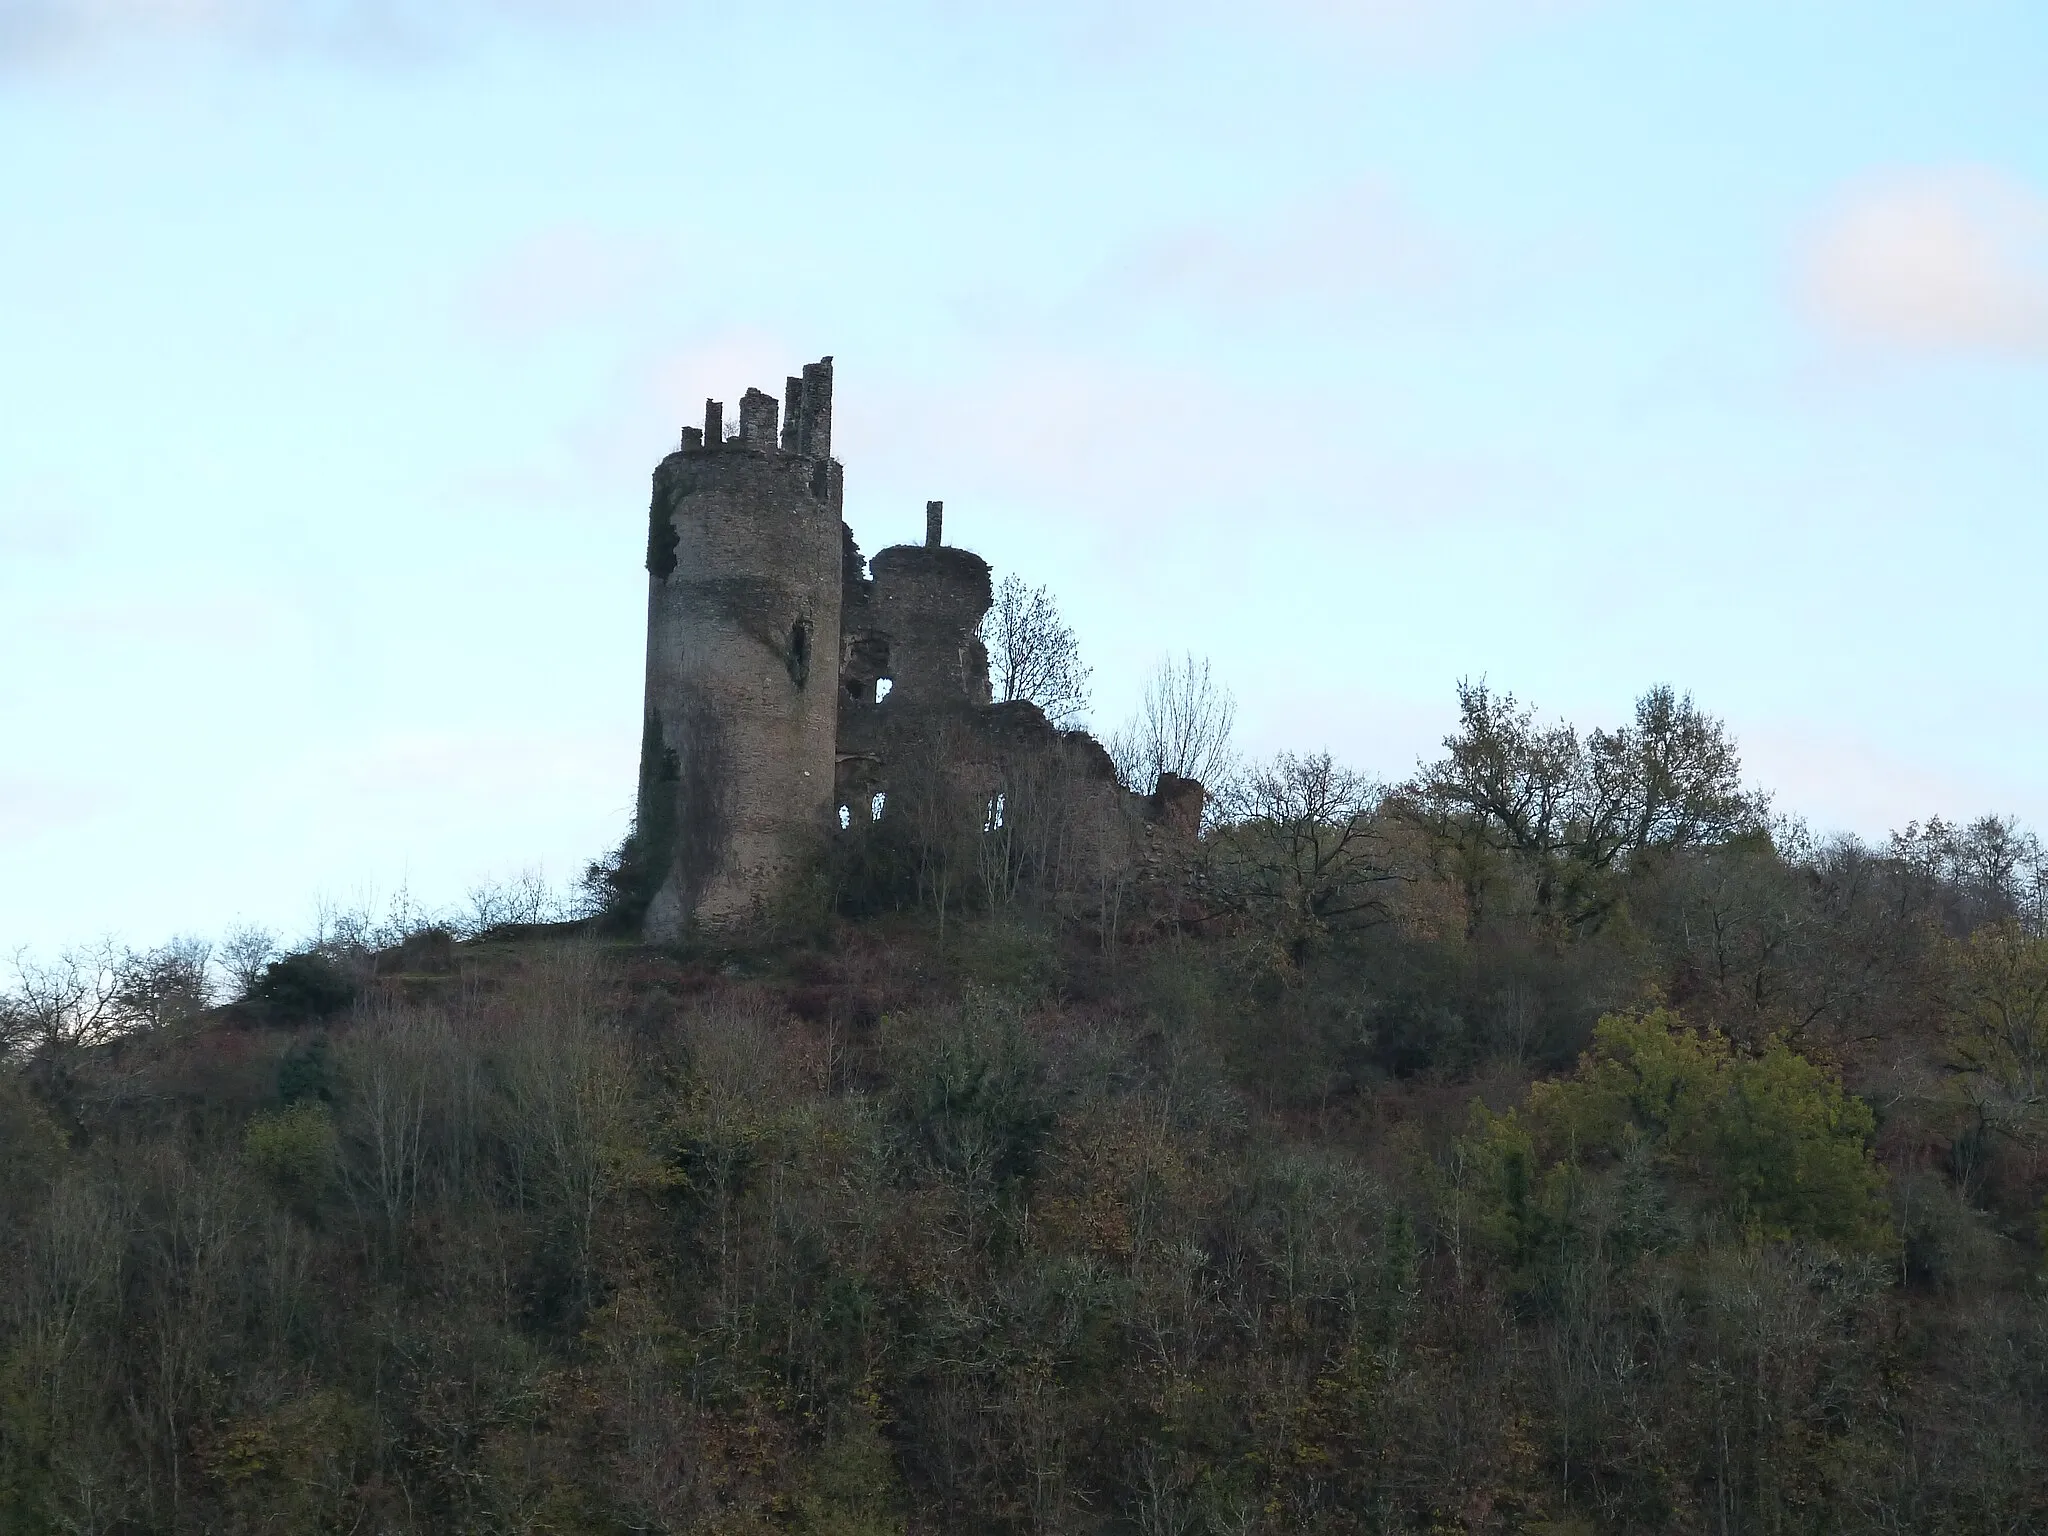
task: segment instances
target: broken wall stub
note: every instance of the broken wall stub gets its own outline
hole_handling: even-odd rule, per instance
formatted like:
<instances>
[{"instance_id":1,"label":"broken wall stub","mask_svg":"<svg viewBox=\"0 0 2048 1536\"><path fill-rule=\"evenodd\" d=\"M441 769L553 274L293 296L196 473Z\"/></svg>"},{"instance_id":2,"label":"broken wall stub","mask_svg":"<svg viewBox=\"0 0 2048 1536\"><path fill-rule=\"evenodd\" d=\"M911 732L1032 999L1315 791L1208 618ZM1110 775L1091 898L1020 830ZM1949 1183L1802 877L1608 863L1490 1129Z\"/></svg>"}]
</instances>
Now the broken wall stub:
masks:
<instances>
[{"instance_id":1,"label":"broken wall stub","mask_svg":"<svg viewBox=\"0 0 2048 1536\"><path fill-rule=\"evenodd\" d=\"M1198 837L1208 800L1206 787L1197 780L1169 772L1160 772L1155 789L1148 802L1148 819L1178 837L1190 841Z\"/></svg>"},{"instance_id":2,"label":"broken wall stub","mask_svg":"<svg viewBox=\"0 0 2048 1536\"><path fill-rule=\"evenodd\" d=\"M934 718L971 712L989 703L988 658L978 632L993 599L988 563L968 551L937 546L897 546L881 551L865 567L849 530L845 540L840 683L838 790L849 820L865 819L874 794L886 791L884 764L934 738Z\"/></svg>"},{"instance_id":3,"label":"broken wall stub","mask_svg":"<svg viewBox=\"0 0 2048 1536\"><path fill-rule=\"evenodd\" d=\"M782 888L833 822L842 558L842 471L830 457L830 359L807 367L795 393L797 433L778 433L776 400L753 390L741 402L739 437L725 440L721 406L708 401L705 424L656 467L650 513L645 730L637 828L660 875L642 926L651 940L674 941L694 921L714 929L749 920Z\"/></svg>"}]
</instances>

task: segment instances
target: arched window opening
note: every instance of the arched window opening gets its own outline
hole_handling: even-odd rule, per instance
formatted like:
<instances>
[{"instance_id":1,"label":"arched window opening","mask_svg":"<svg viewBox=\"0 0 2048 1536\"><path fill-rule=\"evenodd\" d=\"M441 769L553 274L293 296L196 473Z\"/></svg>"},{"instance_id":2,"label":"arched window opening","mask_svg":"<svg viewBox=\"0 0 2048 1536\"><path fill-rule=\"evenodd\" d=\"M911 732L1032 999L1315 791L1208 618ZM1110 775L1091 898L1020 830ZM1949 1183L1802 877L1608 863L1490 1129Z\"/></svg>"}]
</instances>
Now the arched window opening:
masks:
<instances>
[{"instance_id":1,"label":"arched window opening","mask_svg":"<svg viewBox=\"0 0 2048 1536\"><path fill-rule=\"evenodd\" d=\"M887 698L892 690L893 682L891 678L884 677L877 680L875 687L875 701L879 702Z\"/></svg>"},{"instance_id":2,"label":"arched window opening","mask_svg":"<svg viewBox=\"0 0 2048 1536\"><path fill-rule=\"evenodd\" d=\"M879 821L884 813L886 802L886 792L878 792L873 795L870 806L871 819Z\"/></svg>"},{"instance_id":3,"label":"arched window opening","mask_svg":"<svg viewBox=\"0 0 2048 1536\"><path fill-rule=\"evenodd\" d=\"M985 823L985 831L992 832L1002 829L1005 823L1006 804L1005 795L999 791L991 798Z\"/></svg>"},{"instance_id":4,"label":"arched window opening","mask_svg":"<svg viewBox=\"0 0 2048 1536\"><path fill-rule=\"evenodd\" d=\"M842 804L838 809L838 819L841 830L850 830L852 819L850 807Z\"/></svg>"}]
</instances>

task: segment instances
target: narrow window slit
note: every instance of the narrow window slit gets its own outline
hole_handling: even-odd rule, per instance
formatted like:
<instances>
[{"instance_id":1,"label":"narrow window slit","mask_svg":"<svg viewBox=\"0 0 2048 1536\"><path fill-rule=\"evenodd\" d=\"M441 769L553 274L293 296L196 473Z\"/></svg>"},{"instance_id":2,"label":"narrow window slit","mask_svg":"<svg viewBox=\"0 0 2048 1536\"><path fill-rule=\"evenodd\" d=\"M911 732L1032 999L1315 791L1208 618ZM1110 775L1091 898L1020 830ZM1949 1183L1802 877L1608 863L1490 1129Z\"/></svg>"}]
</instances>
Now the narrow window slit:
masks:
<instances>
[{"instance_id":1,"label":"narrow window slit","mask_svg":"<svg viewBox=\"0 0 2048 1536\"><path fill-rule=\"evenodd\" d=\"M808 620L799 618L793 624L790 632L786 662L792 681L800 690L806 685L810 668L811 638L811 626Z\"/></svg>"}]
</instances>

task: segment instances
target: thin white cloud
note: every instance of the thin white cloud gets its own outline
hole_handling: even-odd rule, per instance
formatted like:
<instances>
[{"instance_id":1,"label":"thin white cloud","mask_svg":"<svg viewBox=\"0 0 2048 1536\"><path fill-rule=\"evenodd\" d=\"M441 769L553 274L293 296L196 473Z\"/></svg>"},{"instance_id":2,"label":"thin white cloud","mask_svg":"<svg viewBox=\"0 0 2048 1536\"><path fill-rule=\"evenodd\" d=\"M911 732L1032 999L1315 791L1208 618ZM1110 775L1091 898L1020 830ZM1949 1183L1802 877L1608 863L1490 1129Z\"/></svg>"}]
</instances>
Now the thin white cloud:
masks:
<instances>
[{"instance_id":1,"label":"thin white cloud","mask_svg":"<svg viewBox=\"0 0 2048 1536\"><path fill-rule=\"evenodd\" d=\"M5 504L5 491L0 489L0 556L15 561L64 559L81 551L89 541L89 528L84 516L71 506L51 498L30 495L17 504Z\"/></svg>"},{"instance_id":2,"label":"thin white cloud","mask_svg":"<svg viewBox=\"0 0 2048 1536\"><path fill-rule=\"evenodd\" d=\"M594 737L587 733L428 731L386 733L329 760L324 768L307 765L332 792L403 801L428 808L452 791L517 803L571 790L581 792L584 800L618 795L620 764L631 757L634 731L623 725Z\"/></svg>"},{"instance_id":3,"label":"thin white cloud","mask_svg":"<svg viewBox=\"0 0 2048 1536\"><path fill-rule=\"evenodd\" d=\"M1401 191L1376 178L1333 184L1292 199L1166 224L1128 237L1111 247L1089 274L1049 302L1039 292L997 287L965 290L955 301L955 316L984 349L1040 345L1057 337L1084 347L1161 315L1189 318L1204 326L1234 328L1309 324L1322 334L1337 320L1365 312L1441 319L1497 290L1503 266L1497 257L1462 246Z\"/></svg>"},{"instance_id":4,"label":"thin white cloud","mask_svg":"<svg viewBox=\"0 0 2048 1536\"><path fill-rule=\"evenodd\" d=\"M1255 29L1267 34L1284 31L1368 49L1376 62L1413 63L1460 57L1538 26L1593 8L1601 0L1271 0L1263 7L1247 7L1238 0L1039 0L1027 9L1033 25L1069 46L1113 58L1148 53L1190 32ZM937 8L948 18L969 9L953 0L941 0Z\"/></svg>"},{"instance_id":5,"label":"thin white cloud","mask_svg":"<svg viewBox=\"0 0 2048 1536\"><path fill-rule=\"evenodd\" d=\"M956 498L963 509L979 506L1038 507L1046 521L1097 552L1125 553L1233 549L1232 560L1257 564L1288 539L1314 539L1334 561L1390 540L1428 540L1513 518L1530 499L1556 495L1556 471L1484 450L1449 455L1403 442L1398 413L1366 393L1309 385L1272 397L1248 395L1227 377L1189 366L1144 366L1080 351L1015 350L943 379L886 372L870 380L843 374L834 439L858 479L849 496L864 502L870 487L894 487L907 514L927 496ZM885 535L855 518L855 531L870 548Z\"/></svg>"},{"instance_id":6,"label":"thin white cloud","mask_svg":"<svg viewBox=\"0 0 2048 1536\"><path fill-rule=\"evenodd\" d=\"M0 632L22 623L34 600L45 597L78 568L80 562L92 551L101 520L85 496L73 486L58 478L31 476L13 482L0 481Z\"/></svg>"},{"instance_id":7,"label":"thin white cloud","mask_svg":"<svg viewBox=\"0 0 2048 1536\"><path fill-rule=\"evenodd\" d=\"M1143 239L1116 257L1086 298L1121 307L1136 300L1179 300L1210 310L1237 313L1265 311L1311 300L1325 313L1327 304L1378 294L1409 299L1439 297L1457 282L1460 262L1449 240L1392 190L1373 183L1354 183L1273 210L1263 218L1190 224Z\"/></svg>"},{"instance_id":8,"label":"thin white cloud","mask_svg":"<svg viewBox=\"0 0 2048 1536\"><path fill-rule=\"evenodd\" d=\"M188 39L265 50L305 51L371 61L435 56L491 23L506 21L569 25L606 22L646 12L646 0L0 0L0 69L36 65L109 47Z\"/></svg>"},{"instance_id":9,"label":"thin white cloud","mask_svg":"<svg viewBox=\"0 0 2048 1536\"><path fill-rule=\"evenodd\" d=\"M523 23L577 27L659 16L667 8L646 0L0 0L0 69L18 68L104 47L183 37L257 48L310 51L370 62L438 56L494 24ZM1535 25L1591 7L1599 0L1276 0L1262 13L1228 0L1039 0L1033 4L968 5L952 0L874 7L867 19L873 27L969 27L982 15L1009 11L1040 34L1099 57L1150 51L1192 31L1279 26L1368 47L1383 62L1461 55ZM799 2L794 11L832 9ZM690 8L708 16L713 8L696 3Z\"/></svg>"},{"instance_id":10,"label":"thin white cloud","mask_svg":"<svg viewBox=\"0 0 2048 1536\"><path fill-rule=\"evenodd\" d=\"M737 427L739 402L748 388L758 388L780 400L786 377L820 354L760 328L737 327L698 337L679 347L638 355L620 371L617 404L573 431L569 437L579 461L594 468L622 464L651 469L655 457L675 446L678 428L702 424L705 400L720 400L728 428Z\"/></svg>"},{"instance_id":11,"label":"thin white cloud","mask_svg":"<svg viewBox=\"0 0 2048 1536\"><path fill-rule=\"evenodd\" d=\"M606 387L578 413L564 415L558 435L529 459L505 461L453 478L445 485L450 497L464 504L520 509L552 518L585 514L604 520L615 517L621 496L644 501L646 477L663 455L677 447L681 428L701 425L706 399L722 401L728 427L737 425L739 400L750 386L780 397L786 376L820 355L819 337L795 343L758 328L730 328L702 333L685 341L639 349L622 358ZM839 423L850 391L841 377Z\"/></svg>"},{"instance_id":12,"label":"thin white cloud","mask_svg":"<svg viewBox=\"0 0 2048 1536\"><path fill-rule=\"evenodd\" d=\"M2025 819L2037 816L2022 774L2003 782L1957 769L1940 746L1921 751L1813 720L1760 720L1738 733L1750 779L1771 789L1779 810L1809 817L1821 833L1847 831L1873 840L1933 814L1962 820L1991 808L2015 808Z\"/></svg>"},{"instance_id":13,"label":"thin white cloud","mask_svg":"<svg viewBox=\"0 0 2048 1536\"><path fill-rule=\"evenodd\" d=\"M156 649L177 646L235 654L275 643L290 630L289 614L272 601L231 595L202 594L185 601L154 600L100 601L54 611L47 620L53 630L79 641L130 644L141 639Z\"/></svg>"},{"instance_id":14,"label":"thin white cloud","mask_svg":"<svg viewBox=\"0 0 2048 1536\"><path fill-rule=\"evenodd\" d=\"M608 232L581 225L562 225L539 231L513 247L474 278L457 302L458 313L469 328L495 340L530 341L561 329L643 307L657 281L675 264L663 241L649 236Z\"/></svg>"},{"instance_id":15,"label":"thin white cloud","mask_svg":"<svg viewBox=\"0 0 2048 1536\"><path fill-rule=\"evenodd\" d=\"M1374 37L1437 53L1447 48L1466 49L1509 35L1529 26L1550 23L1592 8L1598 0L1282 0L1283 11L1366 33Z\"/></svg>"},{"instance_id":16,"label":"thin white cloud","mask_svg":"<svg viewBox=\"0 0 2048 1536\"><path fill-rule=\"evenodd\" d=\"M2048 195L1988 168L1961 168L1902 175L1865 185L1847 196L1824 220L1809 244L1805 275L1807 298L1820 319L1844 338L1898 347L2048 356Z\"/></svg>"},{"instance_id":17,"label":"thin white cloud","mask_svg":"<svg viewBox=\"0 0 2048 1536\"><path fill-rule=\"evenodd\" d=\"M47 836L82 823L113 803L113 798L104 789L72 780L43 779L12 775L0 778L0 836L22 843Z\"/></svg>"}]
</instances>

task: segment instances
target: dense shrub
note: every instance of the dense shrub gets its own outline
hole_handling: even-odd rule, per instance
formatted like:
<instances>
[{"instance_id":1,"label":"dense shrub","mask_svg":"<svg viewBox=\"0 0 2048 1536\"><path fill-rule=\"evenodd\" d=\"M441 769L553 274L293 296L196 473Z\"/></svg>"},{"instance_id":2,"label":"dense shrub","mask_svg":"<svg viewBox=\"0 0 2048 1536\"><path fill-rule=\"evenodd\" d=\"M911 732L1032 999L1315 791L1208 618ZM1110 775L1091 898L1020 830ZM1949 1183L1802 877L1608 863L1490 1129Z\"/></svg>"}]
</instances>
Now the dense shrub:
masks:
<instances>
[{"instance_id":1,"label":"dense shrub","mask_svg":"<svg viewBox=\"0 0 2048 1536\"><path fill-rule=\"evenodd\" d=\"M302 1207L313 1205L332 1182L338 1166L338 1144L332 1117L326 1106L314 1100L302 1100L280 1111L260 1113L250 1120L243 1135L243 1157L247 1167L291 1202Z\"/></svg>"},{"instance_id":2,"label":"dense shrub","mask_svg":"<svg viewBox=\"0 0 2048 1536\"><path fill-rule=\"evenodd\" d=\"M976 1187L1000 1190L1032 1175L1057 1117L1041 1063L1013 1010L982 996L972 998L956 1018L943 1019L906 1050L897 1092L897 1112L907 1151L915 1162Z\"/></svg>"},{"instance_id":3,"label":"dense shrub","mask_svg":"<svg viewBox=\"0 0 2048 1536\"><path fill-rule=\"evenodd\" d=\"M292 1023L329 1018L349 1008L357 994L357 985L338 965L319 954L310 952L289 956L266 965L250 996L272 1023Z\"/></svg>"}]
</instances>

